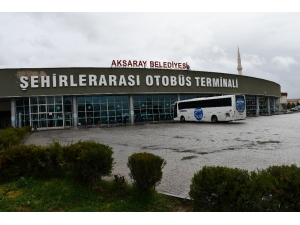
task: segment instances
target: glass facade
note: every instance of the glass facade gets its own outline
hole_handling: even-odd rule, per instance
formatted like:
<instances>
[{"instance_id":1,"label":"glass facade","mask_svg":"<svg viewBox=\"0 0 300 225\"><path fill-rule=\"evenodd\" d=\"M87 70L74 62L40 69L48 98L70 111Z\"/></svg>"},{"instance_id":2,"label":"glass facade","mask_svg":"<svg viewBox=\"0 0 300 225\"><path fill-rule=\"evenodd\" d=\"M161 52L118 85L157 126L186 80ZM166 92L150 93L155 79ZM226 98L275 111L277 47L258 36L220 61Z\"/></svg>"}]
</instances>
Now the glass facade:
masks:
<instances>
[{"instance_id":1,"label":"glass facade","mask_svg":"<svg viewBox=\"0 0 300 225\"><path fill-rule=\"evenodd\" d=\"M246 95L246 112L247 116L252 117L250 116L254 116L256 115L257 105L257 97L255 96L250 96Z\"/></svg>"},{"instance_id":2,"label":"glass facade","mask_svg":"<svg viewBox=\"0 0 300 225\"><path fill-rule=\"evenodd\" d=\"M260 96L258 97L259 99L259 115L267 115L268 113L268 98L264 96Z\"/></svg>"},{"instance_id":3,"label":"glass facade","mask_svg":"<svg viewBox=\"0 0 300 225\"><path fill-rule=\"evenodd\" d=\"M133 95L134 117L134 122L145 122L164 121L168 121L173 120L173 111L172 104L177 101L177 95L175 94L154 94L152 95Z\"/></svg>"},{"instance_id":4,"label":"glass facade","mask_svg":"<svg viewBox=\"0 0 300 225\"><path fill-rule=\"evenodd\" d=\"M270 114L273 115L275 114L275 99L273 98L269 98L270 110Z\"/></svg>"},{"instance_id":5,"label":"glass facade","mask_svg":"<svg viewBox=\"0 0 300 225\"><path fill-rule=\"evenodd\" d=\"M16 101L16 113L17 113L16 117L15 117L18 123L21 123L21 126L25 126L30 125L30 109L29 98L17 98ZM20 112L21 114L21 121L19 121L18 116Z\"/></svg>"},{"instance_id":6,"label":"glass facade","mask_svg":"<svg viewBox=\"0 0 300 225\"><path fill-rule=\"evenodd\" d=\"M41 97L20 98L16 98L16 115L17 127L21 122L21 126L28 126L30 125L34 127L41 128L63 127L68 126L72 126L72 97L64 96L66 97L58 96L39 96ZM21 120L19 120L19 114L21 114Z\"/></svg>"},{"instance_id":7,"label":"glass facade","mask_svg":"<svg viewBox=\"0 0 300 225\"><path fill-rule=\"evenodd\" d=\"M83 96L77 97L78 111L78 122L82 125L97 125L118 124L123 123L123 121L125 116L128 123L130 119L129 114L129 95L103 95L101 96Z\"/></svg>"},{"instance_id":8,"label":"glass facade","mask_svg":"<svg viewBox=\"0 0 300 225\"><path fill-rule=\"evenodd\" d=\"M275 98L275 114L279 114L280 108L280 99L279 98Z\"/></svg>"},{"instance_id":9,"label":"glass facade","mask_svg":"<svg viewBox=\"0 0 300 225\"><path fill-rule=\"evenodd\" d=\"M21 126L31 126L39 128L59 128L77 126L78 124L96 126L106 126L111 124L138 123L162 121L173 121L173 109L172 105L176 102L178 98L182 100L200 97L207 97L220 95L222 94L137 94L135 95L91 95L74 97L77 101L73 103L73 96L43 96L23 98L15 98L16 114L16 127ZM259 115L275 114L279 113L279 98L268 97L264 96L254 96L246 95L247 115L248 117L257 115L257 108L259 108ZM73 123L75 117L77 121L77 125ZM77 112L72 111L77 109Z\"/></svg>"}]
</instances>

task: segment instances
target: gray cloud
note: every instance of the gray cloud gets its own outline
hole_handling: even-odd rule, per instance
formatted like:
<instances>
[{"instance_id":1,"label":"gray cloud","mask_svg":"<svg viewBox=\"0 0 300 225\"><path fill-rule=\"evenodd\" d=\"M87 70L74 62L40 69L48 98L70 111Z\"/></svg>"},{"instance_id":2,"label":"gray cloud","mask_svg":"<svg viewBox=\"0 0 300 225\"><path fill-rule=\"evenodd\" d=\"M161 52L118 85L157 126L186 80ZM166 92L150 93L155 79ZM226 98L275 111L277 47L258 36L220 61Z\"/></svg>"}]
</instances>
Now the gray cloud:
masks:
<instances>
[{"instance_id":1,"label":"gray cloud","mask_svg":"<svg viewBox=\"0 0 300 225\"><path fill-rule=\"evenodd\" d=\"M188 62L192 70L219 72L237 74L237 48L240 48L244 75L267 79L279 83L283 91L288 92L288 98L295 98L300 97L298 85L300 81L298 74L300 58L300 30L297 22L300 18L300 13L0 13L0 50L0 68L41 67L109 67L113 59L162 60Z\"/></svg>"},{"instance_id":2,"label":"gray cloud","mask_svg":"<svg viewBox=\"0 0 300 225\"><path fill-rule=\"evenodd\" d=\"M285 56L275 56L277 57L273 57L271 61L278 69L283 70L287 72L290 71L290 67L294 65L298 65L299 64L293 57Z\"/></svg>"}]
</instances>

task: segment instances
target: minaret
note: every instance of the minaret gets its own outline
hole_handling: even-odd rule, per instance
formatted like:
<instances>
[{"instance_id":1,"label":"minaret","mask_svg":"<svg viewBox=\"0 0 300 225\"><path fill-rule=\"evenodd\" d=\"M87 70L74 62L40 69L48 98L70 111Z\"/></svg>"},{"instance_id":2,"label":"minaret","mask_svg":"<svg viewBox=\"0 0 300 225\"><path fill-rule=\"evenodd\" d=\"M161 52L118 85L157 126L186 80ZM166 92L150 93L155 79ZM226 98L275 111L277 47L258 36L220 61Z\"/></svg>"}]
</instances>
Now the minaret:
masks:
<instances>
[{"instance_id":1,"label":"minaret","mask_svg":"<svg viewBox=\"0 0 300 225\"><path fill-rule=\"evenodd\" d=\"M241 59L239 51L239 47L238 50L238 60L237 58L238 64L238 68L237 66L238 74L241 75L242 75L242 70Z\"/></svg>"}]
</instances>

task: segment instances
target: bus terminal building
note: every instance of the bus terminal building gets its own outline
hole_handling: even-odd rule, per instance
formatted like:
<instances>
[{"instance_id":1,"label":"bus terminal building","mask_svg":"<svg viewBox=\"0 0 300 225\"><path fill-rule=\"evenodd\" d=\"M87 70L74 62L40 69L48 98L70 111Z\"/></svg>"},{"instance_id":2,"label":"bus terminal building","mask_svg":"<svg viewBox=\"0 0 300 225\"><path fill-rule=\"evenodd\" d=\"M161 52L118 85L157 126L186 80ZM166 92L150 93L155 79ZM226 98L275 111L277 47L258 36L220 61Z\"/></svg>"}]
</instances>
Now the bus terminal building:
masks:
<instances>
[{"instance_id":1,"label":"bus terminal building","mask_svg":"<svg viewBox=\"0 0 300 225\"><path fill-rule=\"evenodd\" d=\"M175 101L199 97L206 97L233 94L245 95L247 116L273 115L279 113L281 90L280 85L274 82L249 76L221 73L188 70L184 67L175 69L149 68L139 68L131 67L123 68L116 67L112 68L38 68L0 69L0 128L4 128L9 126L20 127L28 125L35 126L39 129L45 129L71 127L76 127L80 124L87 124L93 126L107 126L113 124L132 124L144 122L173 121L173 110L172 105Z\"/></svg>"}]
</instances>

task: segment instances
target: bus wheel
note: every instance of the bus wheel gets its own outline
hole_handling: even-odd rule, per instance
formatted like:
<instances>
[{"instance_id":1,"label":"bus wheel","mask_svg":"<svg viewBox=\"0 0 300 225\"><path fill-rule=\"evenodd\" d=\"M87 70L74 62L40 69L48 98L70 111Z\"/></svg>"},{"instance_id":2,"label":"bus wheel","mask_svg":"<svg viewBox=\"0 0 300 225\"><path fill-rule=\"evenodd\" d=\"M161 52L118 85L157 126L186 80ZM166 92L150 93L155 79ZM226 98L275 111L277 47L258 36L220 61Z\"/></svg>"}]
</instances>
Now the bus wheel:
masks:
<instances>
[{"instance_id":1,"label":"bus wheel","mask_svg":"<svg viewBox=\"0 0 300 225\"><path fill-rule=\"evenodd\" d=\"M211 118L211 120L213 123L217 123L218 121L217 115L216 117L214 114Z\"/></svg>"},{"instance_id":2,"label":"bus wheel","mask_svg":"<svg viewBox=\"0 0 300 225\"><path fill-rule=\"evenodd\" d=\"M185 117L183 116L181 116L180 120L181 122L185 122Z\"/></svg>"}]
</instances>

